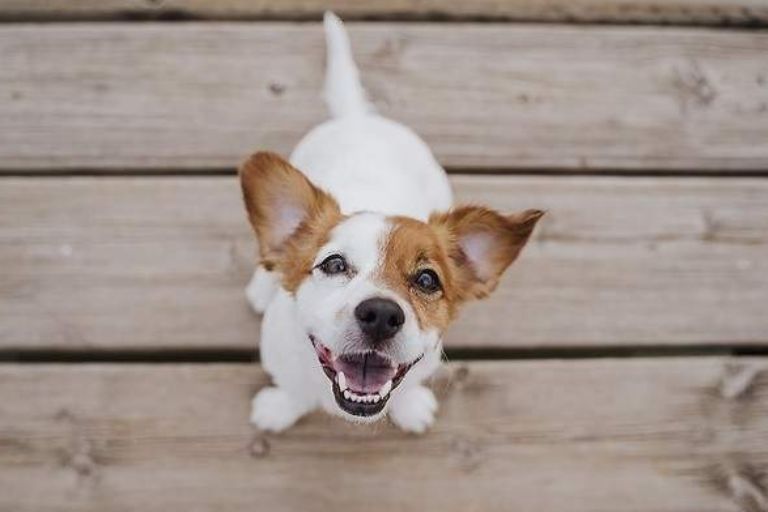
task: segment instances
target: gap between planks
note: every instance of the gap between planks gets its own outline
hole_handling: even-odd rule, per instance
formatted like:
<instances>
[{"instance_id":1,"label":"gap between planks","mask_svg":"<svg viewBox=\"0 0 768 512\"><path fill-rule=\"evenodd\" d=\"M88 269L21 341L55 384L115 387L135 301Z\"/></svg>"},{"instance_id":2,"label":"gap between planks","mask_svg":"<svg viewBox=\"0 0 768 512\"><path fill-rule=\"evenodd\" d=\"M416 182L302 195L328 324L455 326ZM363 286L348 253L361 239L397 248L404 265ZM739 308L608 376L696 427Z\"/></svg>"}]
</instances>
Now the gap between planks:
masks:
<instances>
[{"instance_id":1,"label":"gap between planks","mask_svg":"<svg viewBox=\"0 0 768 512\"><path fill-rule=\"evenodd\" d=\"M463 168L445 167L445 171L451 176L480 176L559 177L611 177L636 178L768 178L768 169L736 169L725 171L710 171L698 169L648 169L630 172L626 170L611 168L572 169L566 168L535 168L527 169L511 167L485 168ZM102 167L96 168L80 168L22 169L0 168L0 181L4 178L52 178L83 177L115 178L126 177L231 177L237 175L236 165L231 167L191 168L118 168L114 169Z\"/></svg>"},{"instance_id":2,"label":"gap between planks","mask_svg":"<svg viewBox=\"0 0 768 512\"><path fill-rule=\"evenodd\" d=\"M335 10L344 20L427 21L452 22L534 22L685 25L690 26L761 27L768 24L768 6L758 0L669 0L662 2L643 0L477 0L469 3L456 0L428 0L417 2L402 0L373 0L362 2L343 0L268 0L255 2L250 0L140 0L110 0L73 2L65 0L6 0L0 7L0 22L130 21L241 20L274 21L317 21L326 9Z\"/></svg>"},{"instance_id":3,"label":"gap between planks","mask_svg":"<svg viewBox=\"0 0 768 512\"><path fill-rule=\"evenodd\" d=\"M650 346L638 345L587 347L507 348L499 347L455 348L449 347L444 350L446 363L477 361L575 360L590 359L673 358L691 358L721 356L736 358L768 356L768 340L765 346L738 345L729 343L697 346L678 346L672 345ZM82 349L66 350L32 349L0 350L0 364L162 364L175 363L179 364L196 363L259 363L260 359L257 349L182 348L178 349L116 349Z\"/></svg>"}]
</instances>

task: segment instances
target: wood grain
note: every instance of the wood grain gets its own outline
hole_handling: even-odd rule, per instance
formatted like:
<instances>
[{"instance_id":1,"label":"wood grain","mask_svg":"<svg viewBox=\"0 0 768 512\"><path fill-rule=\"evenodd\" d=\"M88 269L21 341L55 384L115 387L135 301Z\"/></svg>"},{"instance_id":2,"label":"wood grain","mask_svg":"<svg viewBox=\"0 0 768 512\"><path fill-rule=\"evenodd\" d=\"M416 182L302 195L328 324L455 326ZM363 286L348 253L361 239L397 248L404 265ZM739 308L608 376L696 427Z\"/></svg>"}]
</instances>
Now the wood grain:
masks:
<instances>
[{"instance_id":1,"label":"wood grain","mask_svg":"<svg viewBox=\"0 0 768 512\"><path fill-rule=\"evenodd\" d=\"M768 343L768 257L768 181L758 179L456 176L452 178L460 200L487 204L506 211L535 207L549 210L533 240L491 300L469 305L446 337L450 347L548 347L763 344ZM235 177L42 178L4 178L0 183L0 346L4 349L255 349L259 323L247 306L242 292L255 260L255 249L243 211Z\"/></svg>"},{"instance_id":2,"label":"wood grain","mask_svg":"<svg viewBox=\"0 0 768 512\"><path fill-rule=\"evenodd\" d=\"M727 31L660 28L629 28L478 24L445 25L380 23L350 25L351 37L365 82L380 111L411 126L424 136L445 166L466 169L539 169L637 171L659 170L765 172L768 161L768 34L758 31ZM254 147L288 152L308 129L326 117L320 96L324 46L319 24L255 23L109 24L2 25L0 31L0 169L22 171L231 168Z\"/></svg>"},{"instance_id":3,"label":"wood grain","mask_svg":"<svg viewBox=\"0 0 768 512\"><path fill-rule=\"evenodd\" d=\"M0 509L23 512L140 510L146 512L177 510L234 512L256 508L278 512L298 510L451 511L481 510L710 512L765 511L768 420L768 360L758 359L671 358L667 359L507 362L452 365L434 385L442 401L435 429L423 438L404 435L385 424L368 427L352 426L316 413L284 435L264 437L246 423L250 397L266 380L254 365L127 365L0 366ZM735 384L741 393L728 394Z\"/></svg>"},{"instance_id":4,"label":"wood grain","mask_svg":"<svg viewBox=\"0 0 768 512\"><path fill-rule=\"evenodd\" d=\"M768 22L768 7L763 0L669 0L662 2L643 0L476 0L469 2L454 0L422 0L418 2L403 0L368 0L364 2L353 0L173 0L81 0L74 2L63 0L4 0L0 6L0 19L17 21L44 20L48 21L79 20L164 18L179 19L288 19L295 20L318 19L326 9L332 9L346 19L451 20L509 20L563 22L655 23L762 26Z\"/></svg>"}]
</instances>

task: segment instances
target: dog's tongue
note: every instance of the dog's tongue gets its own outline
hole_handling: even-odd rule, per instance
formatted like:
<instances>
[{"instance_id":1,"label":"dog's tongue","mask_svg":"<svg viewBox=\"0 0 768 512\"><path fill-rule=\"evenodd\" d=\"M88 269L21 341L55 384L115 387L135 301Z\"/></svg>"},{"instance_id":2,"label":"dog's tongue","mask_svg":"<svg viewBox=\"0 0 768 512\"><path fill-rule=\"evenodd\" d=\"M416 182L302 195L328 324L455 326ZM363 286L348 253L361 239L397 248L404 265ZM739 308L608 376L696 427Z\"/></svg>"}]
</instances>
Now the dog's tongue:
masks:
<instances>
[{"instance_id":1,"label":"dog's tongue","mask_svg":"<svg viewBox=\"0 0 768 512\"><path fill-rule=\"evenodd\" d=\"M389 380L393 379L397 371L397 367L392 364L388 359L374 352L370 352L363 354L344 354L338 357L334 362L335 371L344 373L348 387L354 391L364 393L375 393Z\"/></svg>"}]
</instances>

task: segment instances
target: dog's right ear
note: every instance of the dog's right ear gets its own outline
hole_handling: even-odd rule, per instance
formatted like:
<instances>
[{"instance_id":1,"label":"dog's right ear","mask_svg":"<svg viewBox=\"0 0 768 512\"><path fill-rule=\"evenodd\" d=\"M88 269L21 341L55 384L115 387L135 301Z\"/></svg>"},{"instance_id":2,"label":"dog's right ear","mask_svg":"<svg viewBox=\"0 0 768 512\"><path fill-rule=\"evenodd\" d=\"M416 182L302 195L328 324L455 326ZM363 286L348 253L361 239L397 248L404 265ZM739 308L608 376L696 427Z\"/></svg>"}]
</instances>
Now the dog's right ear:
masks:
<instances>
[{"instance_id":1,"label":"dog's right ear","mask_svg":"<svg viewBox=\"0 0 768 512\"><path fill-rule=\"evenodd\" d=\"M310 219L322 222L330 217L340 215L340 210L336 201L327 193L316 187L298 170L277 154L268 152L256 152L239 167L239 173L246 209L251 223L258 239L260 255L264 261L268 261L280 254L291 239L307 226Z\"/></svg>"}]
</instances>

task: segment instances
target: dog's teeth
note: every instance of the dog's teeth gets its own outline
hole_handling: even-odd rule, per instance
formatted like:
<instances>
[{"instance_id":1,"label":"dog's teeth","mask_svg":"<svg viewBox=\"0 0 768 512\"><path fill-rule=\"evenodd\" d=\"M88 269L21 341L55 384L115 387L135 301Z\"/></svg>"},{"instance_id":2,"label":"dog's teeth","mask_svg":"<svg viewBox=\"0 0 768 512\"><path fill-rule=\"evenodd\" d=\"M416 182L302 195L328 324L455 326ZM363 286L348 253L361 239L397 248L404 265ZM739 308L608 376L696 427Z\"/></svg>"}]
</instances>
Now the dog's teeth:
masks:
<instances>
[{"instance_id":1,"label":"dog's teeth","mask_svg":"<svg viewBox=\"0 0 768 512\"><path fill-rule=\"evenodd\" d=\"M339 371L337 374L337 379L339 387L342 392L348 389L346 378L343 372Z\"/></svg>"},{"instance_id":2,"label":"dog's teeth","mask_svg":"<svg viewBox=\"0 0 768 512\"><path fill-rule=\"evenodd\" d=\"M378 394L382 397L384 397L388 395L392 388L392 380L388 380L382 387L379 391Z\"/></svg>"},{"instance_id":3,"label":"dog's teeth","mask_svg":"<svg viewBox=\"0 0 768 512\"><path fill-rule=\"evenodd\" d=\"M355 393L348 389L342 391L344 397L348 400L359 403L377 403L385 397L380 394L370 394L364 395Z\"/></svg>"}]
</instances>

